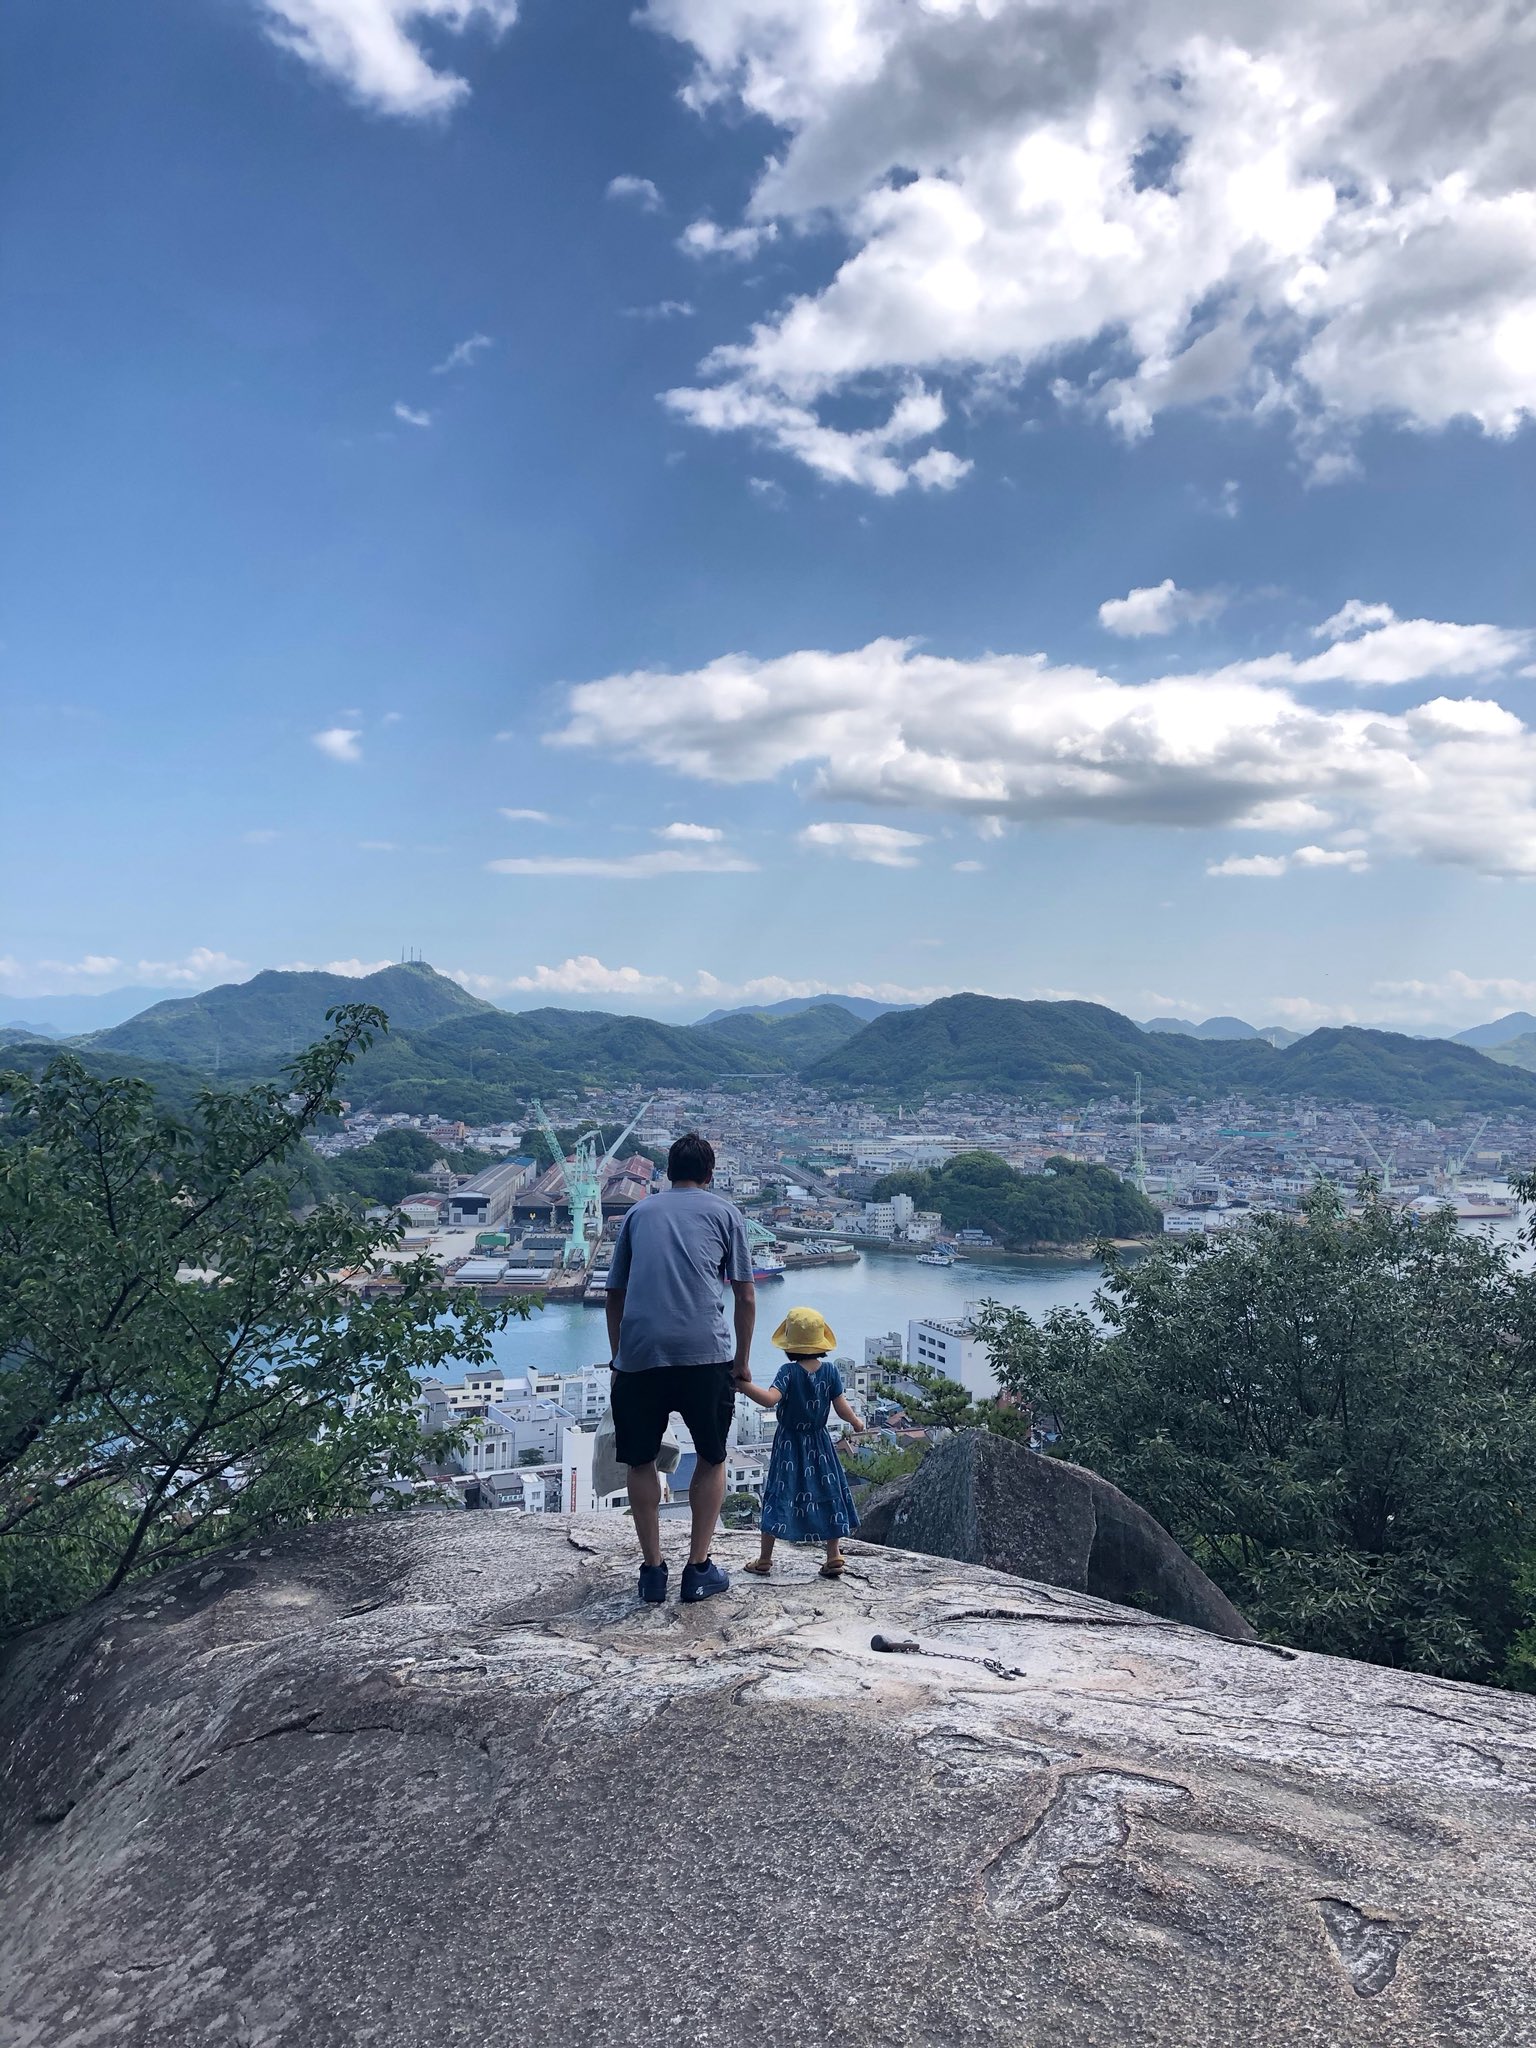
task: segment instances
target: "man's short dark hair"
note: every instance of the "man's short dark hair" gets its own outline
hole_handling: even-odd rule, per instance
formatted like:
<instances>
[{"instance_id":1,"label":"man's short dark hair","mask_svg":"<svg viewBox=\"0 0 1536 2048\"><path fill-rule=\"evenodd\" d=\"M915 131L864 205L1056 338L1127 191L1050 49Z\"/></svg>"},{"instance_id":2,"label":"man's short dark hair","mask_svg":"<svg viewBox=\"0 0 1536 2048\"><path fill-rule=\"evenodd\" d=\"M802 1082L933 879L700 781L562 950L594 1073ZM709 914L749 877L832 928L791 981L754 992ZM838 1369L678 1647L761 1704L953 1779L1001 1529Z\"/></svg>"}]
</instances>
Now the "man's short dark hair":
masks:
<instances>
[{"instance_id":1,"label":"man's short dark hair","mask_svg":"<svg viewBox=\"0 0 1536 2048\"><path fill-rule=\"evenodd\" d=\"M707 1183L712 1177L715 1169L715 1153L708 1141L696 1132L687 1132L674 1141L669 1150L667 1164L668 1179L673 1182Z\"/></svg>"}]
</instances>

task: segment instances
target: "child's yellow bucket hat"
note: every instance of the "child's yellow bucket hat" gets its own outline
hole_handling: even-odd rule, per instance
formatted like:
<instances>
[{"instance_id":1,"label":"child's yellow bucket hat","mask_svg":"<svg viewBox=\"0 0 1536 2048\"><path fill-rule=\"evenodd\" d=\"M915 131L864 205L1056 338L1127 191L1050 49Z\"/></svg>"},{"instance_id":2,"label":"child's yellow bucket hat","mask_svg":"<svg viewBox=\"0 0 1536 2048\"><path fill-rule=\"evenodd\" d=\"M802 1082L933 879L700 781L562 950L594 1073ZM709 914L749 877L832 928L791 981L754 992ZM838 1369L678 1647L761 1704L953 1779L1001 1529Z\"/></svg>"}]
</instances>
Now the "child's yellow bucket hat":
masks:
<instances>
[{"instance_id":1,"label":"child's yellow bucket hat","mask_svg":"<svg viewBox=\"0 0 1536 2048\"><path fill-rule=\"evenodd\" d=\"M797 1307L791 1309L772 1336L772 1345L791 1354L814 1354L831 1352L836 1348L837 1340L826 1320L813 1308Z\"/></svg>"}]
</instances>

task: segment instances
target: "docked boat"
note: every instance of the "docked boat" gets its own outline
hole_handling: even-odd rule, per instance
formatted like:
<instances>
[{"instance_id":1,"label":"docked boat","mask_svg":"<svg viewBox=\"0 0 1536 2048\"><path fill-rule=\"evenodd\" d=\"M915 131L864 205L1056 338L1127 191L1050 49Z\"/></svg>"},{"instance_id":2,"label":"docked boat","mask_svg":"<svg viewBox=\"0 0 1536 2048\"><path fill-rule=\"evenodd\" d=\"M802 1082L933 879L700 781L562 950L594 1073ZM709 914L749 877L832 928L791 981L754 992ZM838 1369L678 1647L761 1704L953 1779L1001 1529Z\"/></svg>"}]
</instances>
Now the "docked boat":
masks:
<instances>
[{"instance_id":1,"label":"docked boat","mask_svg":"<svg viewBox=\"0 0 1536 2048\"><path fill-rule=\"evenodd\" d=\"M583 1305L599 1307L606 1303L608 1289L609 1271L607 1267L591 1271L582 1294Z\"/></svg>"},{"instance_id":2,"label":"docked boat","mask_svg":"<svg viewBox=\"0 0 1536 2048\"><path fill-rule=\"evenodd\" d=\"M753 1262L753 1279L758 1284L783 1280L786 1269L783 1261L769 1254L756 1253Z\"/></svg>"}]
</instances>

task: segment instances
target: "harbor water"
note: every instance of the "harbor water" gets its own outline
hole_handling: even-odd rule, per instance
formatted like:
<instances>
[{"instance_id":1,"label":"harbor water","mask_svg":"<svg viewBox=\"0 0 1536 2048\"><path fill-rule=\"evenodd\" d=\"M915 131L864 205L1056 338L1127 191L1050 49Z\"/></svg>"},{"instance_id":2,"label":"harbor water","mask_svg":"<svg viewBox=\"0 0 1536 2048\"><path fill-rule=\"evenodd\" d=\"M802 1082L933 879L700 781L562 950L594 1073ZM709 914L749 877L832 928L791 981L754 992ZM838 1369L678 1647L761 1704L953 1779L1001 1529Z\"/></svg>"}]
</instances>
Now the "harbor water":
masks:
<instances>
[{"instance_id":1,"label":"harbor water","mask_svg":"<svg viewBox=\"0 0 1536 2048\"><path fill-rule=\"evenodd\" d=\"M806 1268L759 1287L754 1369L761 1380L769 1361L769 1337L790 1305L810 1305L824 1313L837 1336L839 1351L863 1364L865 1340L898 1330L905 1346L908 1321L919 1318L959 1319L971 1303L989 1298L1039 1317L1058 1305L1089 1307L1102 1275L1096 1261L1084 1258L1012 1257L979 1251L949 1267L924 1266L908 1254L865 1249L856 1264ZM552 1304L499 1332L494 1341L496 1363L511 1375L535 1368L568 1372L609 1361L604 1311L574 1302ZM1468 1230L1516 1247L1517 1225L1509 1223L1467 1225ZM1533 1253L1522 1247L1516 1263L1529 1270Z\"/></svg>"},{"instance_id":2,"label":"harbor water","mask_svg":"<svg viewBox=\"0 0 1536 2048\"><path fill-rule=\"evenodd\" d=\"M759 1287L754 1367L761 1379L769 1356L768 1338L790 1305L811 1305L823 1312L837 1336L839 1351L863 1363L865 1340L899 1330L905 1348L907 1323L916 1318L959 1318L970 1303L989 1298L1039 1317L1056 1305L1088 1306L1101 1277L1097 1262L1080 1258L1010 1258L981 1251L949 1267L924 1266L908 1254L866 1249L856 1264L805 1268ZM549 1305L526 1322L513 1323L495 1339L496 1361L509 1374L530 1368L570 1371L609 1361L603 1310L574 1302Z\"/></svg>"}]
</instances>

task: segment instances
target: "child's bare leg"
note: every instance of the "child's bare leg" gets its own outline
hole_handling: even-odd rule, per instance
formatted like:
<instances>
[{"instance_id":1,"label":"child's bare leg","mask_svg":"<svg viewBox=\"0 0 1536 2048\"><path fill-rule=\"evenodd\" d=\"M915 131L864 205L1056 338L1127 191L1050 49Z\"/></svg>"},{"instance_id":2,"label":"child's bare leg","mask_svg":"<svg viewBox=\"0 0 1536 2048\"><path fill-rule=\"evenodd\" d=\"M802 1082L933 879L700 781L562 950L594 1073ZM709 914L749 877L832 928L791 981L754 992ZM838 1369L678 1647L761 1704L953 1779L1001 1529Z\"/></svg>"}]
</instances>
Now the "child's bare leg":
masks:
<instances>
[{"instance_id":1,"label":"child's bare leg","mask_svg":"<svg viewBox=\"0 0 1536 2048\"><path fill-rule=\"evenodd\" d=\"M760 1549L758 1558L747 1563L746 1569L756 1575L766 1575L771 1569L773 1552L776 1539L774 1535L760 1531Z\"/></svg>"},{"instance_id":2,"label":"child's bare leg","mask_svg":"<svg viewBox=\"0 0 1536 2048\"><path fill-rule=\"evenodd\" d=\"M844 1572L846 1562L843 1556L840 1537L833 1537L826 1544L826 1558L821 1575L825 1577L838 1577Z\"/></svg>"}]
</instances>

